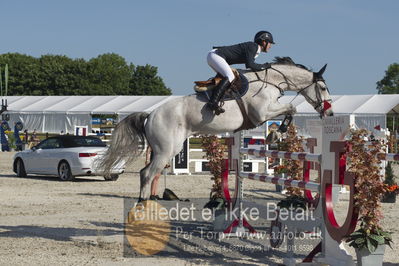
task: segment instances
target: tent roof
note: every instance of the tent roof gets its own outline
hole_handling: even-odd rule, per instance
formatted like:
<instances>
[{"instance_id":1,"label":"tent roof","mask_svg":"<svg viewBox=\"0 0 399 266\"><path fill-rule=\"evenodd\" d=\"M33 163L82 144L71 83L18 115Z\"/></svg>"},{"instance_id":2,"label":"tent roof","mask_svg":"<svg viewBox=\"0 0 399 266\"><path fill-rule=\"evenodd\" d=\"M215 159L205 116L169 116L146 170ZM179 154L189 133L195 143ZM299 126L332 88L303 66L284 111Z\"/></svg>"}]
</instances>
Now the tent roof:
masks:
<instances>
[{"instance_id":1,"label":"tent roof","mask_svg":"<svg viewBox=\"0 0 399 266\"><path fill-rule=\"evenodd\" d=\"M166 102L183 96L8 96L9 112L18 113L49 113L53 112L60 113L79 113L102 114L112 113L113 114L127 114L139 111L151 111ZM392 94L388 95L332 95L334 113L339 114L377 114L382 115L399 113L399 94ZM312 115L316 115L316 112L311 105L307 103L303 96L297 96L288 95L280 98L280 103L287 103L292 102L296 107L299 114Z\"/></svg>"}]
</instances>

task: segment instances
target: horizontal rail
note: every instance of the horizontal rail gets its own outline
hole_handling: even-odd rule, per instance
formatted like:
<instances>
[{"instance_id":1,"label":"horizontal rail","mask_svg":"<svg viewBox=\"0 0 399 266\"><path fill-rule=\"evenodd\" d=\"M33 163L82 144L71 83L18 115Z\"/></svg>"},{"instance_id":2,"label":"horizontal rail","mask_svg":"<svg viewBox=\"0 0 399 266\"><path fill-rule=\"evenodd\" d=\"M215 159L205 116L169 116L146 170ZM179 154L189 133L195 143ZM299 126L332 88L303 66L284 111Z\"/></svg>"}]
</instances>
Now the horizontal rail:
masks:
<instances>
[{"instance_id":1,"label":"horizontal rail","mask_svg":"<svg viewBox=\"0 0 399 266\"><path fill-rule=\"evenodd\" d=\"M296 180L288 178L284 178L264 175L252 173L246 173L240 172L239 176L242 178L247 178L252 180L256 180L262 182L276 184L283 185L287 187L293 187L300 188L312 191L313 192L320 192L320 183L302 181L300 180Z\"/></svg>"},{"instance_id":2,"label":"horizontal rail","mask_svg":"<svg viewBox=\"0 0 399 266\"><path fill-rule=\"evenodd\" d=\"M377 159L381 160L392 161L399 161L399 154L389 153L378 153L377 155Z\"/></svg>"},{"instance_id":3,"label":"horizontal rail","mask_svg":"<svg viewBox=\"0 0 399 266\"><path fill-rule=\"evenodd\" d=\"M241 154L245 154L252 155L258 157L264 157L279 158L283 159L300 160L302 161L321 162L322 155L321 154L317 154L302 152L285 152L281 151L263 150L255 149L241 148L240 151Z\"/></svg>"}]
</instances>

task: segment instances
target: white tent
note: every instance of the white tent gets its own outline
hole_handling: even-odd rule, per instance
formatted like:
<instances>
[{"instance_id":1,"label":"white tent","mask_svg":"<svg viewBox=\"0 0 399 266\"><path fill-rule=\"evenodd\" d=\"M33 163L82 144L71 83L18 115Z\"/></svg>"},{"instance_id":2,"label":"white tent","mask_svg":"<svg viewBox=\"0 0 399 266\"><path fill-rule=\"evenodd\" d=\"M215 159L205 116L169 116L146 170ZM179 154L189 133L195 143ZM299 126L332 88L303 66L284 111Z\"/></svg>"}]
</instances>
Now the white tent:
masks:
<instances>
[{"instance_id":1,"label":"white tent","mask_svg":"<svg viewBox=\"0 0 399 266\"><path fill-rule=\"evenodd\" d=\"M91 116L97 114L117 114L121 120L130 113L139 111L150 112L164 103L182 96L8 96L8 112L10 115L10 127L16 122L20 121L24 123L26 129L31 130L35 129L40 132L58 133L61 131L73 133L74 126L87 126L91 127ZM360 127L371 129L378 124L382 127L386 127L386 116L390 114L397 114L399 111L399 95L336 95L332 96L334 113L337 115L354 115L356 124ZM295 116L295 123L300 127L305 125L305 120L311 118L316 118L318 115L302 96L283 96L279 101L285 103L292 102L296 107L298 112Z\"/></svg>"},{"instance_id":2,"label":"white tent","mask_svg":"<svg viewBox=\"0 0 399 266\"><path fill-rule=\"evenodd\" d=\"M332 95L334 115L350 115L354 116L356 125L360 128L365 128L371 130L377 125L379 125L383 128L386 128L387 122L387 115L395 115L399 113L399 94L392 94L388 95ZM305 125L305 120L311 117L314 118L318 116L316 112L311 105L307 103L305 99L301 96L301 101L293 102L297 109L298 113L295 117L295 123L301 127ZM290 99L283 97L280 102L289 102ZM292 98L293 96L288 96Z\"/></svg>"}]
</instances>

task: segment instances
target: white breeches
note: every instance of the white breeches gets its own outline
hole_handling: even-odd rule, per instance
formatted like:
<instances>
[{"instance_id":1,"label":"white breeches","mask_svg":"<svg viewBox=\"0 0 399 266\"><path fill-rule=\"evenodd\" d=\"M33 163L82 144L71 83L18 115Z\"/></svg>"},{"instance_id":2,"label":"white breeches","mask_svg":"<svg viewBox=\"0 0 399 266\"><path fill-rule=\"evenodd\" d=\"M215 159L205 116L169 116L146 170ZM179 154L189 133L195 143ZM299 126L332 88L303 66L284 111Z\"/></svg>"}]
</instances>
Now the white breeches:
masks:
<instances>
[{"instance_id":1,"label":"white breeches","mask_svg":"<svg viewBox=\"0 0 399 266\"><path fill-rule=\"evenodd\" d=\"M213 49L208 53L207 60L209 66L216 72L220 74L224 77L227 77L231 83L233 81L235 77L233 72L231 68L227 62L226 63L225 59L215 53L216 49Z\"/></svg>"}]
</instances>

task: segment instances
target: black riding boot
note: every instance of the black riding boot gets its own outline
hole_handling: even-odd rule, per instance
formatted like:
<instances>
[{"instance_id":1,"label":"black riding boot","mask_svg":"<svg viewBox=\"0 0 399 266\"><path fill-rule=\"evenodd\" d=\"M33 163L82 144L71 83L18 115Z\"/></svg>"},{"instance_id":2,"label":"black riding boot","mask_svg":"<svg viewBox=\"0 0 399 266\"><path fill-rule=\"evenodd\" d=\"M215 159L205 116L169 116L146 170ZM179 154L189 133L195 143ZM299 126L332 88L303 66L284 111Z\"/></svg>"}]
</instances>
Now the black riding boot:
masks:
<instances>
[{"instance_id":1,"label":"black riding boot","mask_svg":"<svg viewBox=\"0 0 399 266\"><path fill-rule=\"evenodd\" d=\"M212 110L214 110L216 115L218 115L225 112L225 110L219 106L219 102L223 96L225 92L229 87L231 83L229 82L228 78L224 78L218 85L214 90L214 91L208 105Z\"/></svg>"}]
</instances>

